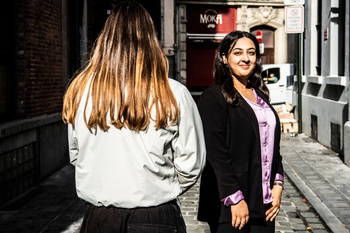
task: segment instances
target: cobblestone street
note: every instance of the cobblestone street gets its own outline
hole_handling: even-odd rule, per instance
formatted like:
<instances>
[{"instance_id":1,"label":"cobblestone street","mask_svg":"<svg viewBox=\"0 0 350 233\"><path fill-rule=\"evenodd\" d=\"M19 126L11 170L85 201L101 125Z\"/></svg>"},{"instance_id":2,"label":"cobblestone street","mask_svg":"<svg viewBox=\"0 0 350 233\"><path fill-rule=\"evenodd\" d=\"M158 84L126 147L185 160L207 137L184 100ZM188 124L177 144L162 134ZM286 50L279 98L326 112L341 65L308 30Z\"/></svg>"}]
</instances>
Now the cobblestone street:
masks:
<instances>
[{"instance_id":1,"label":"cobblestone street","mask_svg":"<svg viewBox=\"0 0 350 233\"><path fill-rule=\"evenodd\" d=\"M324 233L348 233L346 225L349 220L349 196L347 195L349 184L350 169L341 162L334 152L311 140L306 136L293 137L284 136L281 146L281 152L284 157L285 177L285 187L283 193L281 210L276 220L276 232L281 233L303 232ZM70 233L78 233L84 211L84 202L78 199L75 192L74 179L74 166L67 165L46 180L38 187L36 195L29 201L19 208L0 211L0 232L7 233L11 232ZM207 224L196 220L199 195L199 182L180 198L181 208L189 233L210 233ZM326 168L330 166L337 169L331 170ZM290 147L297 143L299 147Z\"/></svg>"},{"instance_id":2,"label":"cobblestone street","mask_svg":"<svg viewBox=\"0 0 350 233\"><path fill-rule=\"evenodd\" d=\"M282 200L281 210L276 220L276 232L282 233L303 232L308 232L327 233L332 232L327 229L314 210L300 194L298 190L293 185L290 180L286 177ZM209 228L207 224L196 220L199 193L199 182L184 195L180 197L182 214L183 214L187 227L188 233L210 233Z\"/></svg>"}]
</instances>

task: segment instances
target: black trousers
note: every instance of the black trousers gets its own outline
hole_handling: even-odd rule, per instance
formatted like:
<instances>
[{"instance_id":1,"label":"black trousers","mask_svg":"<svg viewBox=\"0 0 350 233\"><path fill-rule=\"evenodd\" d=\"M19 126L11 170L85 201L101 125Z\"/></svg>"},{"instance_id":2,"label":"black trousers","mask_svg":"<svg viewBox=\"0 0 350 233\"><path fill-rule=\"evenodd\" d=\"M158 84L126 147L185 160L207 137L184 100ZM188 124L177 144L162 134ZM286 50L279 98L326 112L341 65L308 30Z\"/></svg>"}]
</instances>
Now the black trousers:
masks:
<instances>
[{"instance_id":1,"label":"black trousers","mask_svg":"<svg viewBox=\"0 0 350 233\"><path fill-rule=\"evenodd\" d=\"M175 201L173 201L154 207L138 208L130 209L111 207L97 207L89 204L85 213L80 233L81 232L92 233L159 233L186 233L186 226L179 207Z\"/></svg>"}]
</instances>

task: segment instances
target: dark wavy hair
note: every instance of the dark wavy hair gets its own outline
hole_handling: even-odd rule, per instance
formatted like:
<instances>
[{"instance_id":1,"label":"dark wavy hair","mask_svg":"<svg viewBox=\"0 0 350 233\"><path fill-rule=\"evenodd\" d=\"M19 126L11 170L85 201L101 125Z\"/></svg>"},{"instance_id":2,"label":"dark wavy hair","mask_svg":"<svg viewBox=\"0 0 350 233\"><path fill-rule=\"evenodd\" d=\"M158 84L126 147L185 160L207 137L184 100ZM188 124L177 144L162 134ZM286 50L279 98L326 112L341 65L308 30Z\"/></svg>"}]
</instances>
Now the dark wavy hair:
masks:
<instances>
[{"instance_id":1,"label":"dark wavy hair","mask_svg":"<svg viewBox=\"0 0 350 233\"><path fill-rule=\"evenodd\" d=\"M215 83L220 85L223 94L227 102L232 105L238 105L238 93L234 87L232 75L229 66L223 62L223 55L227 58L235 45L239 39L244 38L248 38L253 41L256 49L256 56L257 60L256 65L251 75L248 80L249 81L249 85L255 89L260 90L265 96L269 101L269 91L265 84L261 78L262 67L261 60L261 54L259 50L259 44L255 36L250 33L243 31L232 31L226 35L219 45L215 56L214 67L214 71Z\"/></svg>"}]
</instances>

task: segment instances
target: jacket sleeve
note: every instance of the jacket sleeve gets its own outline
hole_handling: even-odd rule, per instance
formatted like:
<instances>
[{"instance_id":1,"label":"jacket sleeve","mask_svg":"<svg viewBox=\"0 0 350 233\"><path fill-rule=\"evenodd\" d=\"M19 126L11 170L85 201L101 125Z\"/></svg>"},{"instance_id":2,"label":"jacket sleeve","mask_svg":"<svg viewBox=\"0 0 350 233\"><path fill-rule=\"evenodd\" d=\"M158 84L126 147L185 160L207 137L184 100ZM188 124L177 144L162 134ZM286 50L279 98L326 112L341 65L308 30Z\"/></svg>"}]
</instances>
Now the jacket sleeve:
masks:
<instances>
[{"instance_id":1,"label":"jacket sleeve","mask_svg":"<svg viewBox=\"0 0 350 233\"><path fill-rule=\"evenodd\" d=\"M202 122L195 102L194 102L193 98L185 87L181 88L180 94L176 97L180 108L180 120L178 126L178 131L176 136L172 143L172 147L174 151L174 164L180 185L181 189L181 194L185 192L196 183L205 165L206 153Z\"/></svg>"},{"instance_id":2,"label":"jacket sleeve","mask_svg":"<svg viewBox=\"0 0 350 233\"><path fill-rule=\"evenodd\" d=\"M240 190L236 176L231 165L231 160L229 154L229 150L227 142L228 123L227 108L227 104L222 95L220 88L217 85L217 88L208 88L202 95L198 103L199 110L203 124L207 154L207 160L213 168L217 179L220 199L230 196Z\"/></svg>"}]
</instances>

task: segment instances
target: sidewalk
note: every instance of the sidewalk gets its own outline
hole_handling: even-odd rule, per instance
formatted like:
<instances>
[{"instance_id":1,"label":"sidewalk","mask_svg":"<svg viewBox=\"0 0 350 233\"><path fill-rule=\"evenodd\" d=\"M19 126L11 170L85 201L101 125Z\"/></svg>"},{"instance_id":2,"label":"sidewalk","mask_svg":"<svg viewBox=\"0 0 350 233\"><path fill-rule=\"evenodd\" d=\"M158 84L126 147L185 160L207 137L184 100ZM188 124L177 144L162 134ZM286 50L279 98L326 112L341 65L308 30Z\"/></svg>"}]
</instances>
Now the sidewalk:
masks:
<instances>
[{"instance_id":1,"label":"sidewalk","mask_svg":"<svg viewBox=\"0 0 350 233\"><path fill-rule=\"evenodd\" d=\"M84 210L84 202L78 199L75 191L74 168L72 165L67 165L53 175L44 182L39 185L38 190L38 194L26 204L19 209L12 210L0 211L0 232L3 233L23 233L59 233L63 232L70 233L75 233L80 225Z\"/></svg>"},{"instance_id":2,"label":"sidewalk","mask_svg":"<svg viewBox=\"0 0 350 233\"><path fill-rule=\"evenodd\" d=\"M285 172L290 179L301 192L317 212L332 232L337 233L349 232L350 226L350 167L344 165L336 153L303 134L301 134L295 137L291 137L287 134L283 134L281 142L281 153L283 157L284 168Z\"/></svg>"},{"instance_id":3,"label":"sidewalk","mask_svg":"<svg viewBox=\"0 0 350 233\"><path fill-rule=\"evenodd\" d=\"M286 233L291 232L328 232L317 217L318 214L333 233L349 232L350 226L350 167L345 166L334 152L326 148L303 134L293 137L283 133L281 144L281 151L286 175L285 188L282 199L281 211L276 220L276 232ZM14 210L0 211L0 232L21 232L74 233L78 232L84 210L84 202L77 198L74 185L74 169L73 165L67 165L39 186L37 195L25 205L19 209ZM199 182L180 198L181 208L189 233L210 233L207 224L196 221L198 201ZM312 209L294 187L295 185L310 204ZM314 208L317 214L313 213Z\"/></svg>"}]
</instances>

